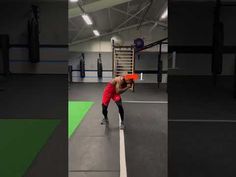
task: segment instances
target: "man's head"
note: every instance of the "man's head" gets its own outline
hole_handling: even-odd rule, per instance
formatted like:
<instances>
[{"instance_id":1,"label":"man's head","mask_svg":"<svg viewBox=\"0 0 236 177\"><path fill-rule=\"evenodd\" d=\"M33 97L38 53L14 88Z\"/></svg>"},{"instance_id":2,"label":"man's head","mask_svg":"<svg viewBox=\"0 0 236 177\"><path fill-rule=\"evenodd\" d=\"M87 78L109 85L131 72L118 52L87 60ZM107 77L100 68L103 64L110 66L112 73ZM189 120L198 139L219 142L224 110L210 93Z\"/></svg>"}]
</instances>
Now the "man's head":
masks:
<instances>
[{"instance_id":1,"label":"man's head","mask_svg":"<svg viewBox=\"0 0 236 177\"><path fill-rule=\"evenodd\" d=\"M133 79L125 79L125 82L128 84L133 84L134 83Z\"/></svg>"}]
</instances>

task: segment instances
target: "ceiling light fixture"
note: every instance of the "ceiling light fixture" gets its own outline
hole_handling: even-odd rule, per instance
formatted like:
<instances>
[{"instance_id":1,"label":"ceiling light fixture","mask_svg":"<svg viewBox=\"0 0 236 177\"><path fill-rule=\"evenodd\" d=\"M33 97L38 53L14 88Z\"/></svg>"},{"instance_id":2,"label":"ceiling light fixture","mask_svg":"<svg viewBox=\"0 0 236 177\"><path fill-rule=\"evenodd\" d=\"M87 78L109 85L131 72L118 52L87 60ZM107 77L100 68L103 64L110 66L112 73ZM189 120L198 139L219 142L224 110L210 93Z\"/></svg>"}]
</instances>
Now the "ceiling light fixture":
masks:
<instances>
[{"instance_id":1,"label":"ceiling light fixture","mask_svg":"<svg viewBox=\"0 0 236 177\"><path fill-rule=\"evenodd\" d=\"M98 30L93 30L94 35L96 36L100 36L100 34Z\"/></svg>"},{"instance_id":2,"label":"ceiling light fixture","mask_svg":"<svg viewBox=\"0 0 236 177\"><path fill-rule=\"evenodd\" d=\"M83 14L82 17L86 23L88 25L92 25L93 24L91 19L87 14Z\"/></svg>"},{"instance_id":3,"label":"ceiling light fixture","mask_svg":"<svg viewBox=\"0 0 236 177\"><path fill-rule=\"evenodd\" d=\"M74 2L72 3L77 2L78 2L78 0L70 0L70 2Z\"/></svg>"},{"instance_id":4,"label":"ceiling light fixture","mask_svg":"<svg viewBox=\"0 0 236 177\"><path fill-rule=\"evenodd\" d=\"M166 19L168 15L168 9L166 9L161 16L160 20L161 19Z\"/></svg>"}]
</instances>

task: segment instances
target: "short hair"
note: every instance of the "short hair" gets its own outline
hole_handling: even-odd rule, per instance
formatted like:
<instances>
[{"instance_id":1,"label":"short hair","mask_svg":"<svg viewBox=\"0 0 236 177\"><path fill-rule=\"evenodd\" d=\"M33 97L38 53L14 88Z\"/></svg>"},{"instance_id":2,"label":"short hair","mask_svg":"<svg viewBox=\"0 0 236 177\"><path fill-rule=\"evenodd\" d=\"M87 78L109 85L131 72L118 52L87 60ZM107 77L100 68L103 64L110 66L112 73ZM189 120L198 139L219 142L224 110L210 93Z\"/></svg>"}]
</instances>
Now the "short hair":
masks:
<instances>
[{"instance_id":1,"label":"short hair","mask_svg":"<svg viewBox=\"0 0 236 177\"><path fill-rule=\"evenodd\" d=\"M132 85L134 82L134 80L132 79L127 79L124 81L131 81Z\"/></svg>"}]
</instances>

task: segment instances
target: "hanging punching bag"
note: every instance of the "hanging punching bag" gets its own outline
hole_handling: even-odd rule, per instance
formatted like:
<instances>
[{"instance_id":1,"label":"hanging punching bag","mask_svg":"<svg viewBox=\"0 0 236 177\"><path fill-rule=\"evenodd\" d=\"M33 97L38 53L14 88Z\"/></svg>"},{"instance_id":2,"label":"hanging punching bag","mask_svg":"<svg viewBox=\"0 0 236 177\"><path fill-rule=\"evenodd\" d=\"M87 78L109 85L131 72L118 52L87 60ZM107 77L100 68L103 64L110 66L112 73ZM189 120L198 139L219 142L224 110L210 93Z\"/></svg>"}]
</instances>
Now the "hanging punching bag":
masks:
<instances>
[{"instance_id":1,"label":"hanging punching bag","mask_svg":"<svg viewBox=\"0 0 236 177\"><path fill-rule=\"evenodd\" d=\"M215 9L215 16L213 28L212 53L212 74L215 76L222 73L223 54L224 36L224 29L223 24L220 20L220 3L218 0Z\"/></svg>"},{"instance_id":2,"label":"hanging punching bag","mask_svg":"<svg viewBox=\"0 0 236 177\"><path fill-rule=\"evenodd\" d=\"M162 72L163 64L162 60L158 60L158 73L157 77L158 83L158 89L162 81Z\"/></svg>"},{"instance_id":3,"label":"hanging punching bag","mask_svg":"<svg viewBox=\"0 0 236 177\"><path fill-rule=\"evenodd\" d=\"M158 88L159 88L162 81L162 75L163 63L161 58L162 54L162 43L160 43L159 48L158 58L157 67L158 73L157 71L157 76Z\"/></svg>"},{"instance_id":4,"label":"hanging punching bag","mask_svg":"<svg viewBox=\"0 0 236 177\"><path fill-rule=\"evenodd\" d=\"M80 74L81 78L84 78L85 76L85 66L84 53L82 53L82 59L80 59Z\"/></svg>"},{"instance_id":5,"label":"hanging punching bag","mask_svg":"<svg viewBox=\"0 0 236 177\"><path fill-rule=\"evenodd\" d=\"M236 98L236 55L235 53L234 66L234 98Z\"/></svg>"},{"instance_id":6,"label":"hanging punching bag","mask_svg":"<svg viewBox=\"0 0 236 177\"><path fill-rule=\"evenodd\" d=\"M102 78L103 74L102 76L103 70L101 56L101 55L99 52L99 58L97 60L97 72L98 78Z\"/></svg>"},{"instance_id":7,"label":"hanging punching bag","mask_svg":"<svg viewBox=\"0 0 236 177\"><path fill-rule=\"evenodd\" d=\"M9 36L7 35L0 35L0 46L1 50L0 54L1 52L0 61L0 74L2 74L6 76L7 75L10 73L9 64Z\"/></svg>"},{"instance_id":8,"label":"hanging punching bag","mask_svg":"<svg viewBox=\"0 0 236 177\"><path fill-rule=\"evenodd\" d=\"M223 54L223 33L224 35L223 28L223 23L219 22L220 23L214 24L213 42L213 46L212 61L212 73L217 75L222 73Z\"/></svg>"},{"instance_id":9,"label":"hanging punching bag","mask_svg":"<svg viewBox=\"0 0 236 177\"><path fill-rule=\"evenodd\" d=\"M72 73L73 69L72 65L69 65L68 68L68 79L71 84L72 81Z\"/></svg>"},{"instance_id":10,"label":"hanging punching bag","mask_svg":"<svg viewBox=\"0 0 236 177\"><path fill-rule=\"evenodd\" d=\"M33 63L39 62L40 60L40 54L39 50L40 46L39 41L39 32L38 15L38 7L36 6L32 6L32 16L29 20L28 23L28 42L29 56L29 60Z\"/></svg>"}]
</instances>

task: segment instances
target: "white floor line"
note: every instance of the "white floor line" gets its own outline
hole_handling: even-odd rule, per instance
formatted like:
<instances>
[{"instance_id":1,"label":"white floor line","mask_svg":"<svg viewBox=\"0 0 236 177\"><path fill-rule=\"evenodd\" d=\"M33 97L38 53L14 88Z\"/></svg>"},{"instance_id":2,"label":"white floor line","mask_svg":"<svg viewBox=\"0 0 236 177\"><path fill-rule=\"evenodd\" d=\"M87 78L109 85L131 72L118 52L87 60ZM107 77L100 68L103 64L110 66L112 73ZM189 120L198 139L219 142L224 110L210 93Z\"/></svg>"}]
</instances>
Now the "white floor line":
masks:
<instances>
[{"instance_id":1,"label":"white floor line","mask_svg":"<svg viewBox=\"0 0 236 177\"><path fill-rule=\"evenodd\" d=\"M221 123L236 123L236 120L209 120L195 119L171 119L167 121L172 122L207 122L211 123L209 122L213 123L215 122L218 123L216 122Z\"/></svg>"},{"instance_id":2,"label":"white floor line","mask_svg":"<svg viewBox=\"0 0 236 177\"><path fill-rule=\"evenodd\" d=\"M142 103L146 104L144 103L149 104L168 104L168 101L127 101L129 100L125 101L125 100L121 102L126 103L139 103L144 104Z\"/></svg>"},{"instance_id":3,"label":"white floor line","mask_svg":"<svg viewBox=\"0 0 236 177\"><path fill-rule=\"evenodd\" d=\"M124 130L120 129L119 133L120 137L120 177L127 177L127 173L126 160L125 145ZM119 126L121 122L120 116L119 114Z\"/></svg>"}]
</instances>

